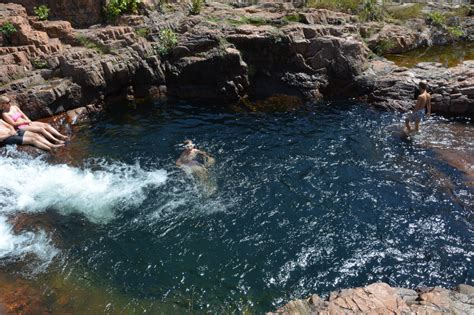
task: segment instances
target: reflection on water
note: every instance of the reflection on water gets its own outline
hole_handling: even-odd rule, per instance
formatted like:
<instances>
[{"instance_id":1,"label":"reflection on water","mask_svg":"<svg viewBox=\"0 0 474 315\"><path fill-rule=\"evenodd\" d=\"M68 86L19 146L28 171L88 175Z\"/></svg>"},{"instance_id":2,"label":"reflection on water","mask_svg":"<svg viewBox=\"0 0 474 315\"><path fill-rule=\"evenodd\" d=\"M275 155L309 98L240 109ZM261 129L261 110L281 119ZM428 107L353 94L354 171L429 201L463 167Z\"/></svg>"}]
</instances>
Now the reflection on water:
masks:
<instances>
[{"instance_id":1,"label":"reflection on water","mask_svg":"<svg viewBox=\"0 0 474 315\"><path fill-rule=\"evenodd\" d=\"M398 66L402 66L411 68L422 62L437 62L442 64L446 67L454 67L467 60L474 60L474 42L462 42L446 46L435 46L418 49L401 54L391 54L384 56L389 60L395 62Z\"/></svg>"},{"instance_id":2,"label":"reflection on water","mask_svg":"<svg viewBox=\"0 0 474 315\"><path fill-rule=\"evenodd\" d=\"M32 251L26 256L9 249L8 255L21 262L40 261L50 266L48 270L35 274L10 260L0 260L6 273L12 269L24 276L31 276L30 285L52 293L44 302L57 313L113 313L112 309L126 309L129 314L164 311L184 313L191 309L198 312L229 313L238 310L266 311L289 299L315 293L323 294L338 288L358 286L380 280L398 286L440 285L449 287L459 283L472 283L472 222L473 190L466 179L473 160L462 163L463 169L449 159L439 158L439 147L453 154L472 156L473 131L470 122L458 123L435 118L422 125L422 132L408 140L400 137L403 118L397 114L377 112L357 105L331 104L304 106L286 113L237 113L179 104L153 106L133 113L111 115L78 132L73 152L88 152L88 157L70 166L48 162L40 157L33 159L12 152L0 158L0 166L9 172L8 182L0 181L0 192L3 202L2 217L11 217L23 213L56 213L67 220L52 220L53 228L38 227L26 244L49 244L56 253L40 258ZM218 159L211 175L218 188L212 195L207 194L195 180L173 165L181 150L177 145L185 139L191 139ZM3 220L1 226L11 239L25 236L12 234L10 221Z\"/></svg>"}]
</instances>

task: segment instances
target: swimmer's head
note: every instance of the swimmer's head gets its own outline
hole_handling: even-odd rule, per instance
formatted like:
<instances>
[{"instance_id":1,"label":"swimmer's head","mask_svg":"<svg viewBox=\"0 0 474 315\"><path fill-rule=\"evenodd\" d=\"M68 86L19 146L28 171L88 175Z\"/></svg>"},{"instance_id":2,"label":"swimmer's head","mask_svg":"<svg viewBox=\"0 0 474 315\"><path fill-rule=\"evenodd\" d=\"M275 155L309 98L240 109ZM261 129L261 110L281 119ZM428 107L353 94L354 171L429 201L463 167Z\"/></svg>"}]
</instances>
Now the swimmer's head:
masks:
<instances>
[{"instance_id":1,"label":"swimmer's head","mask_svg":"<svg viewBox=\"0 0 474 315\"><path fill-rule=\"evenodd\" d=\"M191 150L195 148L195 147L194 143L190 140L185 140L183 144L184 148L188 150Z\"/></svg>"},{"instance_id":2,"label":"swimmer's head","mask_svg":"<svg viewBox=\"0 0 474 315\"><path fill-rule=\"evenodd\" d=\"M422 90L422 92L427 90L428 89L428 85L426 81L420 81L419 84L419 88L421 92Z\"/></svg>"}]
</instances>

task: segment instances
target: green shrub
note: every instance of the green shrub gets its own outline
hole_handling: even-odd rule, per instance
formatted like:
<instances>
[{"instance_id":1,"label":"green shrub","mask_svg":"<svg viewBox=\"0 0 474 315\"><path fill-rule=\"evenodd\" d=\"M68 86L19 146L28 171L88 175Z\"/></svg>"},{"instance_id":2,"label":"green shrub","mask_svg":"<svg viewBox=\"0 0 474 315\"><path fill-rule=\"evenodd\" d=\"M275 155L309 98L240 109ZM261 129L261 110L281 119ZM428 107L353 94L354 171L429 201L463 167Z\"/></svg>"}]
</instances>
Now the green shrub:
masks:
<instances>
[{"instance_id":1,"label":"green shrub","mask_svg":"<svg viewBox=\"0 0 474 315\"><path fill-rule=\"evenodd\" d=\"M191 0L190 8L189 9L189 13L192 15L199 15L201 11L203 5L205 1L206 0Z\"/></svg>"},{"instance_id":2,"label":"green shrub","mask_svg":"<svg viewBox=\"0 0 474 315\"><path fill-rule=\"evenodd\" d=\"M0 32L7 38L10 39L13 34L17 32L17 30L15 26L10 22L4 22L0 28Z\"/></svg>"},{"instance_id":3,"label":"green shrub","mask_svg":"<svg viewBox=\"0 0 474 315\"><path fill-rule=\"evenodd\" d=\"M442 27L444 26L446 22L446 18L442 13L438 12L432 12L428 14L428 21L431 25L435 26Z\"/></svg>"},{"instance_id":4,"label":"green shrub","mask_svg":"<svg viewBox=\"0 0 474 315\"><path fill-rule=\"evenodd\" d=\"M391 16L395 19L401 20L404 21L415 18L420 17L422 17L422 10L424 6L423 4L414 4L409 6L390 10L389 12Z\"/></svg>"},{"instance_id":5,"label":"green shrub","mask_svg":"<svg viewBox=\"0 0 474 315\"><path fill-rule=\"evenodd\" d=\"M298 14L290 14L288 15L287 15L282 19L285 23L296 22L301 22L302 19L300 15Z\"/></svg>"},{"instance_id":6,"label":"green shrub","mask_svg":"<svg viewBox=\"0 0 474 315\"><path fill-rule=\"evenodd\" d=\"M383 6L379 5L376 0L365 0L362 7L361 11L359 12L359 16L362 21L383 21L385 17L384 15L385 15Z\"/></svg>"},{"instance_id":7,"label":"green shrub","mask_svg":"<svg viewBox=\"0 0 474 315\"><path fill-rule=\"evenodd\" d=\"M41 5L37 7L34 7L34 13L37 18L42 21L47 20L49 16L49 13L50 9L45 5Z\"/></svg>"},{"instance_id":8,"label":"green shrub","mask_svg":"<svg viewBox=\"0 0 474 315\"><path fill-rule=\"evenodd\" d=\"M166 28L166 29L161 30L159 35L160 43L158 47L159 54L162 55L167 55L172 48L176 47L178 41L176 33L171 29L170 28Z\"/></svg>"},{"instance_id":9,"label":"green shrub","mask_svg":"<svg viewBox=\"0 0 474 315\"><path fill-rule=\"evenodd\" d=\"M383 39L375 46L374 51L377 55L383 55L387 53L393 48L394 48L396 44L394 40L392 39Z\"/></svg>"},{"instance_id":10,"label":"green shrub","mask_svg":"<svg viewBox=\"0 0 474 315\"><path fill-rule=\"evenodd\" d=\"M457 40L461 37L465 36L465 31L458 26L453 26L455 27L450 27L448 28L448 32L451 37L453 40Z\"/></svg>"},{"instance_id":11,"label":"green shrub","mask_svg":"<svg viewBox=\"0 0 474 315\"><path fill-rule=\"evenodd\" d=\"M33 60L32 59L31 63L35 69L44 69L48 68L48 63L43 59L38 58Z\"/></svg>"},{"instance_id":12,"label":"green shrub","mask_svg":"<svg viewBox=\"0 0 474 315\"><path fill-rule=\"evenodd\" d=\"M150 34L150 29L146 27L142 27L144 28L139 28L135 29L135 33L139 36L145 38L147 38Z\"/></svg>"},{"instance_id":13,"label":"green shrub","mask_svg":"<svg viewBox=\"0 0 474 315\"><path fill-rule=\"evenodd\" d=\"M137 12L139 3L142 2L139 0L110 0L110 2L106 5L105 10L105 14L108 21L111 22L115 21L120 15L127 14L132 14Z\"/></svg>"},{"instance_id":14,"label":"green shrub","mask_svg":"<svg viewBox=\"0 0 474 315\"><path fill-rule=\"evenodd\" d=\"M350 13L356 13L364 1L362 0L308 0L305 5L308 7L320 9L325 9L342 11Z\"/></svg>"}]
</instances>

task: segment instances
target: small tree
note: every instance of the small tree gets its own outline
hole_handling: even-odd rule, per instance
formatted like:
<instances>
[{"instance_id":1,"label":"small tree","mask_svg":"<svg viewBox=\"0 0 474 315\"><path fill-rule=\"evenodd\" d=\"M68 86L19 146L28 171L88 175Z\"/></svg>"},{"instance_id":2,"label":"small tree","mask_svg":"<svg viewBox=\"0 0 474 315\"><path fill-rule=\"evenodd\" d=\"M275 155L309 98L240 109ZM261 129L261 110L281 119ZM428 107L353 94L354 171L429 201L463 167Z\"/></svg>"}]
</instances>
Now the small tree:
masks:
<instances>
[{"instance_id":1,"label":"small tree","mask_svg":"<svg viewBox=\"0 0 474 315\"><path fill-rule=\"evenodd\" d=\"M158 51L160 55L167 55L172 48L176 47L178 41L176 33L171 29L167 28L162 30L161 29L159 37L160 39L160 43L158 47Z\"/></svg>"},{"instance_id":2,"label":"small tree","mask_svg":"<svg viewBox=\"0 0 474 315\"><path fill-rule=\"evenodd\" d=\"M190 8L189 9L189 13L192 15L196 15L200 14L202 7L204 3L204 0L191 0Z\"/></svg>"},{"instance_id":3,"label":"small tree","mask_svg":"<svg viewBox=\"0 0 474 315\"><path fill-rule=\"evenodd\" d=\"M120 15L136 13L138 9L138 6L141 1L139 0L110 0L104 9L107 20L111 22L115 21Z\"/></svg>"},{"instance_id":4,"label":"small tree","mask_svg":"<svg viewBox=\"0 0 474 315\"><path fill-rule=\"evenodd\" d=\"M41 5L37 7L34 7L34 13L37 18L42 21L47 20L49 16L49 11L51 10L45 5Z\"/></svg>"},{"instance_id":5,"label":"small tree","mask_svg":"<svg viewBox=\"0 0 474 315\"><path fill-rule=\"evenodd\" d=\"M10 22L4 22L0 28L0 32L7 43L11 44L11 38L13 34L17 32L17 30L15 26Z\"/></svg>"}]
</instances>

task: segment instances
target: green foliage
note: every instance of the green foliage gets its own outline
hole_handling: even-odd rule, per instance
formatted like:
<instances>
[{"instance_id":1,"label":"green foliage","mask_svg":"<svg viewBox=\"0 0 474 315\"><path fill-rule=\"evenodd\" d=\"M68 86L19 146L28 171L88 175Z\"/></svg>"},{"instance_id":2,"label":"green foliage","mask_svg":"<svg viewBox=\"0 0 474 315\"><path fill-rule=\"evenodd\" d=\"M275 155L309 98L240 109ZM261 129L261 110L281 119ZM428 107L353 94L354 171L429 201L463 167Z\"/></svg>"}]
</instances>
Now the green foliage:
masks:
<instances>
[{"instance_id":1,"label":"green foliage","mask_svg":"<svg viewBox=\"0 0 474 315\"><path fill-rule=\"evenodd\" d=\"M445 26L446 20L446 18L442 13L438 12L435 11L428 14L428 21L431 25L441 27Z\"/></svg>"},{"instance_id":2,"label":"green foliage","mask_svg":"<svg viewBox=\"0 0 474 315\"><path fill-rule=\"evenodd\" d=\"M92 50L93 50L101 54L107 54L111 53L110 49L106 46L100 43L98 43L94 42L85 36L83 35L78 35L76 38L80 44L80 45Z\"/></svg>"},{"instance_id":3,"label":"green foliage","mask_svg":"<svg viewBox=\"0 0 474 315\"><path fill-rule=\"evenodd\" d=\"M17 30L15 26L10 22L4 22L0 28L0 32L7 38L9 39L11 36L12 35L17 32Z\"/></svg>"},{"instance_id":4,"label":"green foliage","mask_svg":"<svg viewBox=\"0 0 474 315\"><path fill-rule=\"evenodd\" d=\"M230 18L225 20L228 22L228 23L235 26L248 24L258 26L264 25L271 24L271 22L261 17L254 17L240 16L239 19Z\"/></svg>"},{"instance_id":5,"label":"green foliage","mask_svg":"<svg viewBox=\"0 0 474 315\"><path fill-rule=\"evenodd\" d=\"M395 19L401 20L404 21L415 18L420 17L422 17L422 10L424 6L423 4L415 4L408 6L389 10L390 15Z\"/></svg>"},{"instance_id":6,"label":"green foliage","mask_svg":"<svg viewBox=\"0 0 474 315\"><path fill-rule=\"evenodd\" d=\"M146 38L150 35L150 31L151 32L149 28L145 27L141 28L139 28L135 29L135 33L139 36L145 38Z\"/></svg>"},{"instance_id":7,"label":"green foliage","mask_svg":"<svg viewBox=\"0 0 474 315\"><path fill-rule=\"evenodd\" d=\"M160 41L160 43L158 47L158 51L160 55L167 55L171 49L172 49L177 46L178 41L176 33L171 29L170 28L166 28L166 29L161 30L159 35Z\"/></svg>"},{"instance_id":8,"label":"green foliage","mask_svg":"<svg viewBox=\"0 0 474 315\"><path fill-rule=\"evenodd\" d=\"M469 6L465 5L462 5L462 6L452 9L444 14L446 18L453 17L465 17L469 15L470 10L471 10Z\"/></svg>"},{"instance_id":9,"label":"green foliage","mask_svg":"<svg viewBox=\"0 0 474 315\"><path fill-rule=\"evenodd\" d=\"M140 0L110 0L110 1L106 6L104 10L105 12L106 17L109 22L112 22L116 20L120 15L127 14L132 14L137 12L138 6L140 2Z\"/></svg>"},{"instance_id":10,"label":"green foliage","mask_svg":"<svg viewBox=\"0 0 474 315\"><path fill-rule=\"evenodd\" d=\"M286 25L287 24L291 22L301 22L302 19L300 15L298 14L288 14L290 15L286 15L283 19L283 21Z\"/></svg>"},{"instance_id":11,"label":"green foliage","mask_svg":"<svg viewBox=\"0 0 474 315\"><path fill-rule=\"evenodd\" d=\"M393 48L394 48L396 44L394 40L389 38L388 39L384 39L379 42L374 49L374 52L378 55L383 55L387 53Z\"/></svg>"},{"instance_id":12,"label":"green foliage","mask_svg":"<svg viewBox=\"0 0 474 315\"><path fill-rule=\"evenodd\" d=\"M44 59L38 58L33 60L32 59L31 63L35 69L44 69L48 68L48 64Z\"/></svg>"},{"instance_id":13,"label":"green foliage","mask_svg":"<svg viewBox=\"0 0 474 315\"><path fill-rule=\"evenodd\" d=\"M450 27L448 28L448 32L453 40L457 40L462 37L465 36L465 33L463 29L458 26L453 26L455 27Z\"/></svg>"},{"instance_id":14,"label":"green foliage","mask_svg":"<svg viewBox=\"0 0 474 315\"><path fill-rule=\"evenodd\" d=\"M203 5L205 1L206 0L191 0L189 11L190 14L193 15L199 15L201 11Z\"/></svg>"},{"instance_id":15,"label":"green foliage","mask_svg":"<svg viewBox=\"0 0 474 315\"><path fill-rule=\"evenodd\" d=\"M379 5L376 0L365 0L362 7L361 11L359 12L359 16L362 21L383 21L385 17L384 9L383 6Z\"/></svg>"},{"instance_id":16,"label":"green foliage","mask_svg":"<svg viewBox=\"0 0 474 315\"><path fill-rule=\"evenodd\" d=\"M35 15L39 20L43 21L48 19L50 10L47 5L41 5L37 7L34 7L34 11L33 9Z\"/></svg>"},{"instance_id":17,"label":"green foliage","mask_svg":"<svg viewBox=\"0 0 474 315\"><path fill-rule=\"evenodd\" d=\"M326 9L333 10L342 11L350 13L356 13L358 9L364 1L362 0L306 0L306 6L308 7L320 9Z\"/></svg>"}]
</instances>

